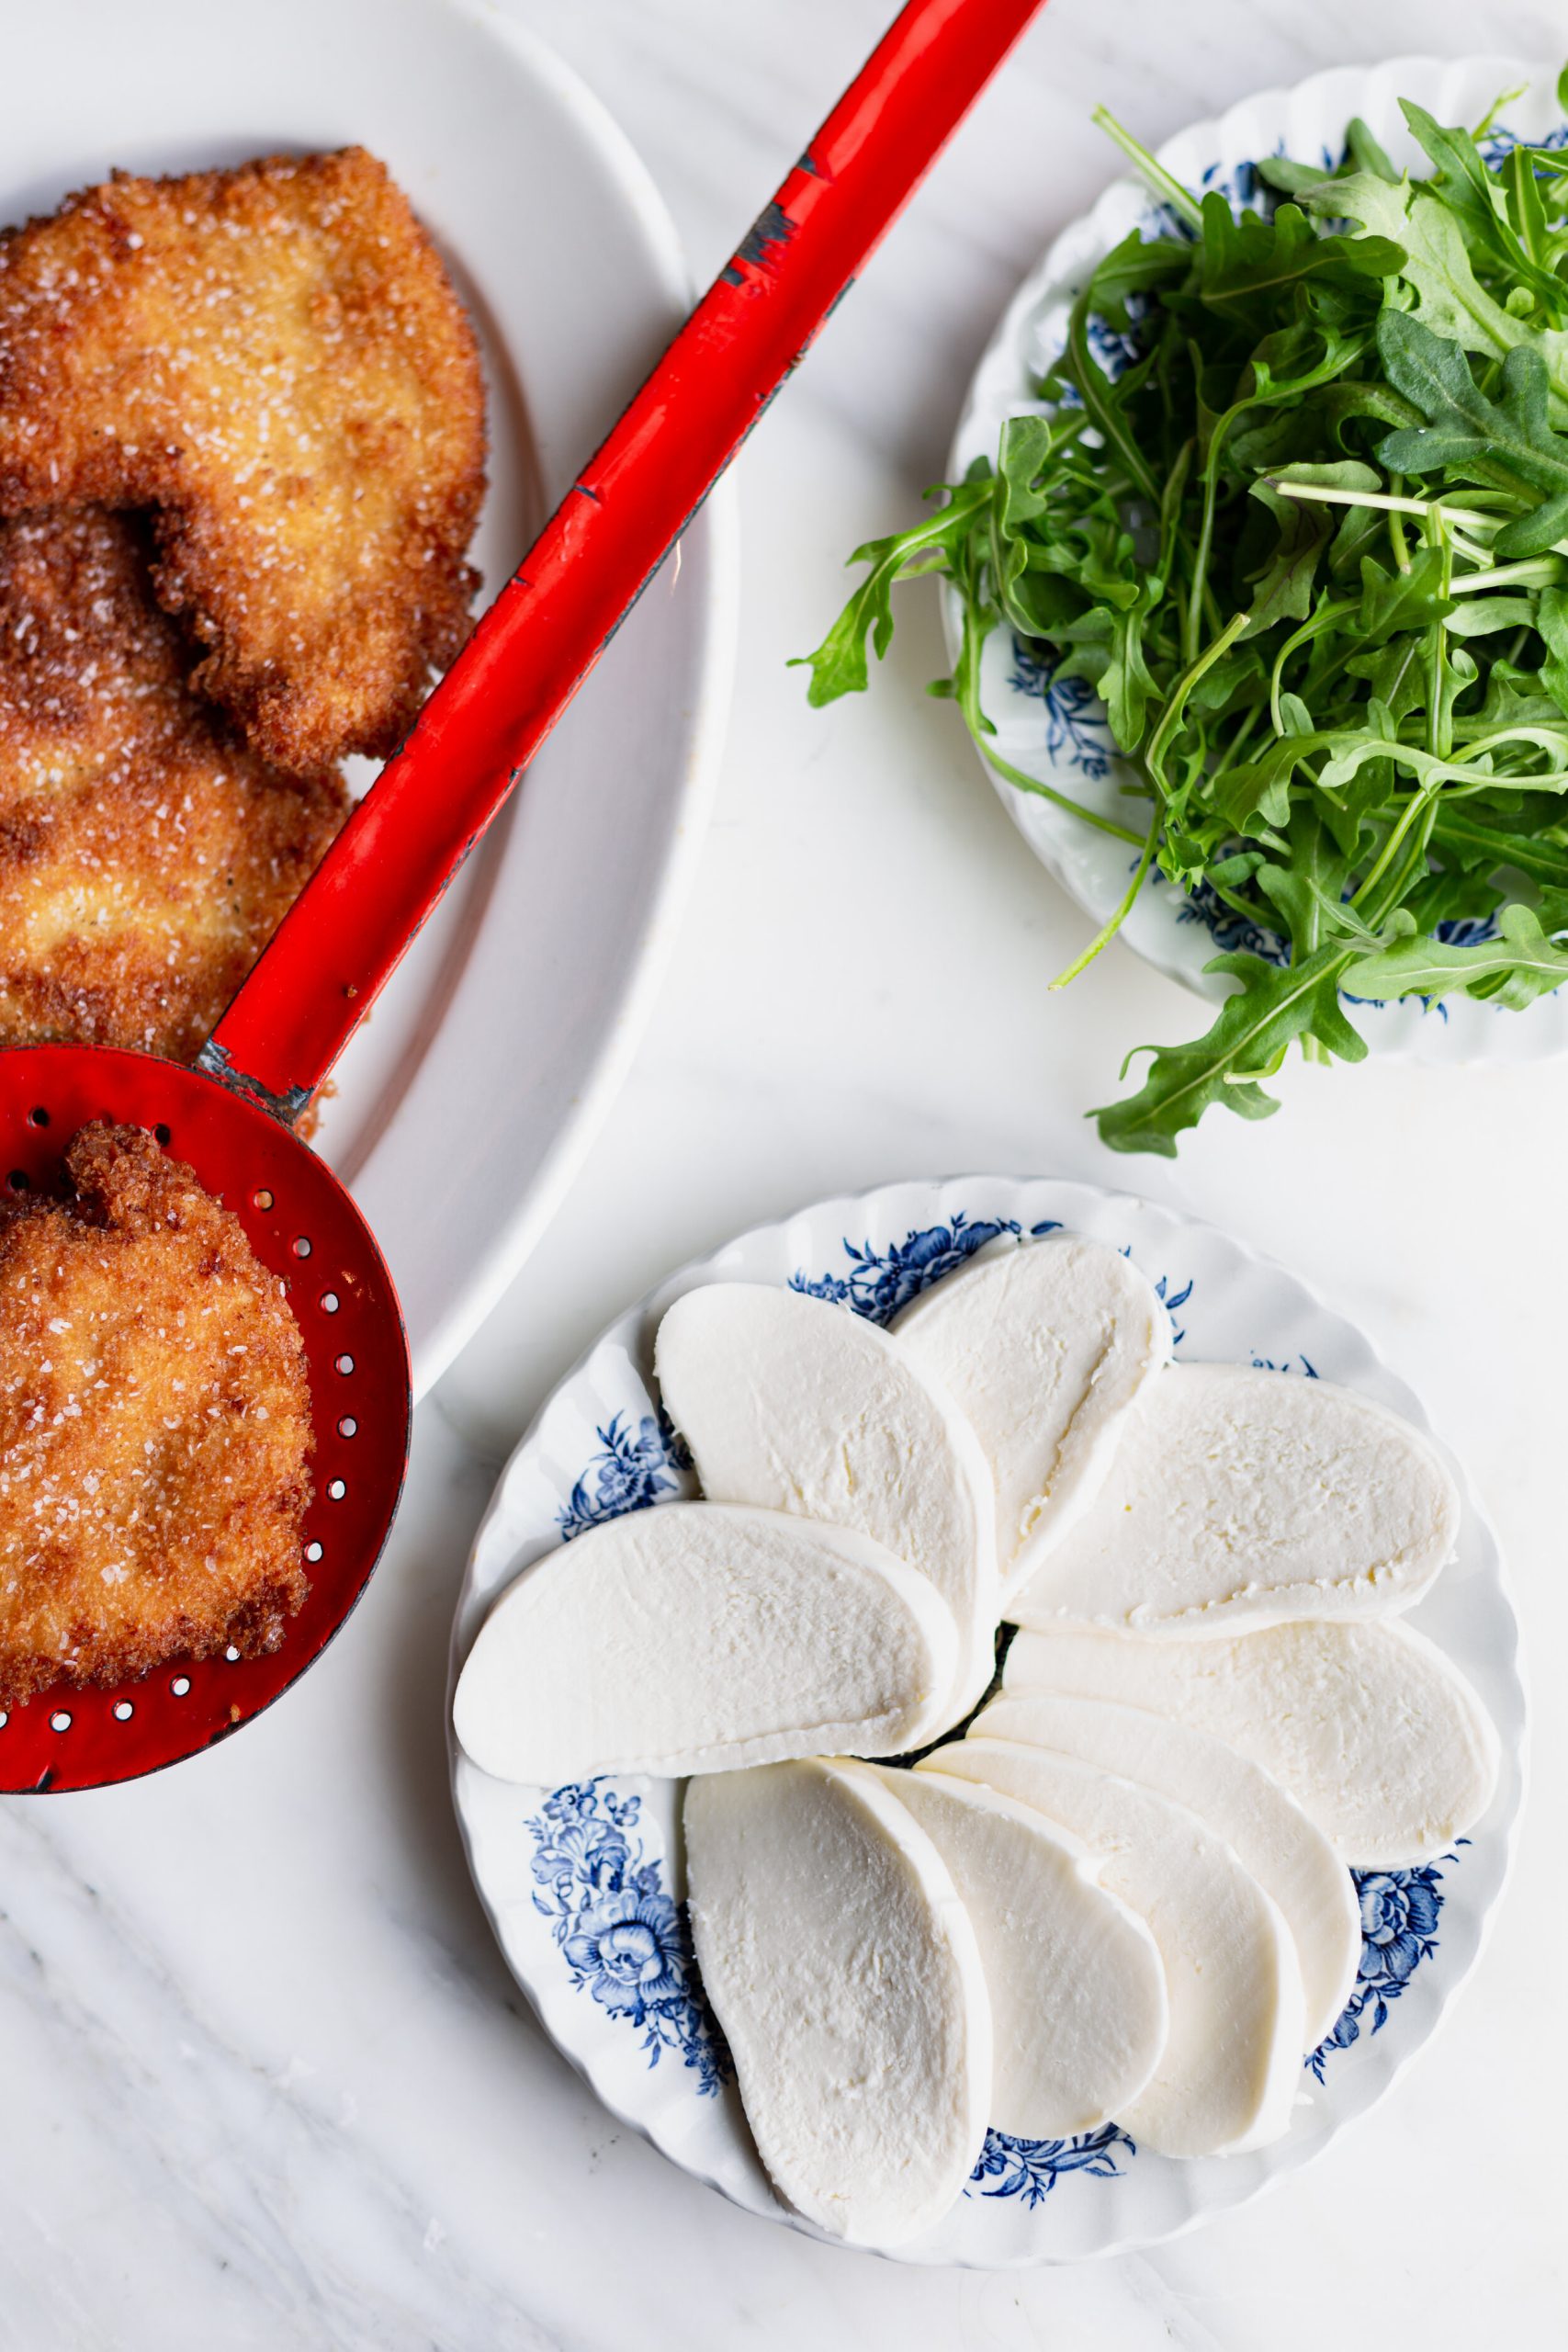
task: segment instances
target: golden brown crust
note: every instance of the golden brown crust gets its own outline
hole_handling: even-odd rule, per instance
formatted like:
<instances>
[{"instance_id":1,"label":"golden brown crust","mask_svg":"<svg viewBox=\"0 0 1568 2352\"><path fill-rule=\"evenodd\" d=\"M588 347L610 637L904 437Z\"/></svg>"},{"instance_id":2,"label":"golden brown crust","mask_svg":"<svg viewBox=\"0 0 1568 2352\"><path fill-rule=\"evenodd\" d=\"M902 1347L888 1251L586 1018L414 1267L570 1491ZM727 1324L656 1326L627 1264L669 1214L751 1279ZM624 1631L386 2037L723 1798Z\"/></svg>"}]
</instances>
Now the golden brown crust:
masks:
<instances>
[{"instance_id":1,"label":"golden brown crust","mask_svg":"<svg viewBox=\"0 0 1568 2352\"><path fill-rule=\"evenodd\" d=\"M179 631L152 599L141 535L130 518L90 509L0 523L0 1046L68 1039L139 1048L189 1061L212 1028L339 828L349 804L341 778L332 772L297 780L271 770L231 733L218 711L188 690Z\"/></svg>"},{"instance_id":2,"label":"golden brown crust","mask_svg":"<svg viewBox=\"0 0 1568 2352\"><path fill-rule=\"evenodd\" d=\"M0 514L92 503L157 508L159 594L209 650L194 683L230 708L263 757L299 775L319 772L352 751L389 756L466 635L475 578L465 560L484 484L483 392L476 339L432 243L383 166L361 148L333 154L259 160L235 170L158 180L123 176L70 197L56 215L0 234Z\"/></svg>"},{"instance_id":3,"label":"golden brown crust","mask_svg":"<svg viewBox=\"0 0 1568 2352\"><path fill-rule=\"evenodd\" d=\"M307 1592L300 1532L310 1496L311 1406L302 1341L280 1282L255 1261L239 1222L141 1130L97 1123L80 1131L65 1157L77 1198L67 1204L35 1202L0 1221L0 1705L10 1707L57 1683L113 1685L174 1657L197 1657L234 1645L245 1656L276 1650Z\"/></svg>"}]
</instances>

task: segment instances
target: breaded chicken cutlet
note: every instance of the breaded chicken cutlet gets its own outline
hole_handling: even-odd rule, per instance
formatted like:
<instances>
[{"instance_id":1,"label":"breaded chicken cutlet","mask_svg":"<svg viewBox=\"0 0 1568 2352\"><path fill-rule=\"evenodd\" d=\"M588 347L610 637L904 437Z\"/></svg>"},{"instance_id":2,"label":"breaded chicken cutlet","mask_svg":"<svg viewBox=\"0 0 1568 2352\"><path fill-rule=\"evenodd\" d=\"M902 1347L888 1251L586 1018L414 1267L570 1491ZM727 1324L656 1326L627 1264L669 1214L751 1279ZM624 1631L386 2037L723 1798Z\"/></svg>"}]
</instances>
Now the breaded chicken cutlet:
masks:
<instances>
[{"instance_id":1,"label":"breaded chicken cutlet","mask_svg":"<svg viewBox=\"0 0 1568 2352\"><path fill-rule=\"evenodd\" d=\"M74 1039L193 1058L332 840L349 806L336 773L296 779L269 769L185 683L186 655L177 628L151 594L142 535L130 518L89 508L0 524L0 1046Z\"/></svg>"},{"instance_id":2,"label":"breaded chicken cutlet","mask_svg":"<svg viewBox=\"0 0 1568 2352\"><path fill-rule=\"evenodd\" d=\"M122 175L71 197L55 215L0 234L0 515L90 504L155 509L157 594L208 650L192 683L227 707L261 757L298 774L316 774L352 752L389 756L467 633L475 576L464 560L483 492L484 401L476 339L432 243L384 167L361 148L331 154L260 160L237 169L156 180Z\"/></svg>"},{"instance_id":3,"label":"breaded chicken cutlet","mask_svg":"<svg viewBox=\"0 0 1568 2352\"><path fill-rule=\"evenodd\" d=\"M0 1704L9 1708L53 1684L113 1685L174 1657L201 1657L233 1645L245 1656L274 1651L306 1595L301 1528L310 1496L311 1406L302 1341L281 1283L256 1261L239 1222L141 1130L97 1123L79 1131L65 1157L76 1197L65 1204L31 1200L0 1220Z\"/></svg>"}]
</instances>

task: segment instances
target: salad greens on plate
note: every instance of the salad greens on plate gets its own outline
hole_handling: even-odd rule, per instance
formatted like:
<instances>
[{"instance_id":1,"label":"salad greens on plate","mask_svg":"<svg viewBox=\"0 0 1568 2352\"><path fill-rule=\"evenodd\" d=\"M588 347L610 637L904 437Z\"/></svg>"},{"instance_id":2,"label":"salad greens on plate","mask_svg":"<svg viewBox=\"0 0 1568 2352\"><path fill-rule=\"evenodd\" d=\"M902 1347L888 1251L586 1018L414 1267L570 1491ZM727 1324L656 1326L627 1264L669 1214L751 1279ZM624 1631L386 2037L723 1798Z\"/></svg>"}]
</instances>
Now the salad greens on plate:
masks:
<instances>
[{"instance_id":1,"label":"salad greens on plate","mask_svg":"<svg viewBox=\"0 0 1568 2352\"><path fill-rule=\"evenodd\" d=\"M1130 882L1121 907L1056 985L1077 976L1123 922L1153 868L1278 934L1289 961L1238 951L1211 963L1232 985L1210 1029L1192 1044L1155 1049L1138 1091L1095 1114L1108 1146L1165 1153L1216 1102L1250 1119L1278 1107L1262 1084L1295 1045L1311 1059L1363 1057L1353 1001L1464 992L1517 1010L1568 980L1568 153L1444 127L1408 101L1403 112L1431 168L1399 175L1363 123L1351 122L1337 168L1262 160L1258 202L1237 215L1217 191L1195 199L1102 110L1100 119L1149 182L1158 210L1101 261L1073 302L1065 348L1039 387L1043 411L1008 421L994 465L981 458L915 527L855 551L870 570L811 662L814 705L862 688L893 636L893 587L932 573L953 582L964 621L953 677L939 682L1000 775L1128 842ZM998 627L1047 650L1058 678L1089 682L1127 765L1124 825L1000 758L981 700L981 650ZM1491 934L1461 945L1443 935L1459 922Z\"/></svg>"}]
</instances>

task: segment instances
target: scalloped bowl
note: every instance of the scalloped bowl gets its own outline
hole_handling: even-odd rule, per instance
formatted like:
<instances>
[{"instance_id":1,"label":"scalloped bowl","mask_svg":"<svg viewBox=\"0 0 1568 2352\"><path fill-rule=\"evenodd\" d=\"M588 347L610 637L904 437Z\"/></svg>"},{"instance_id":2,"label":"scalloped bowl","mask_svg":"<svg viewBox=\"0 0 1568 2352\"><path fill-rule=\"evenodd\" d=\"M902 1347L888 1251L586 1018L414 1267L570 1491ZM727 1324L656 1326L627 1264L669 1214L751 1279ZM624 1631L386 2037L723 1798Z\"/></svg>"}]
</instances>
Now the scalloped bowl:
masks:
<instances>
[{"instance_id":1,"label":"scalloped bowl","mask_svg":"<svg viewBox=\"0 0 1568 2352\"><path fill-rule=\"evenodd\" d=\"M1359 113L1401 165L1419 158L1397 105L1403 96L1421 103L1443 123L1480 121L1502 93L1515 91L1491 137L1495 143L1568 139L1555 95L1556 70L1483 55L1458 61L1410 58L1321 73L1290 89L1266 90L1165 143L1157 159L1191 189L1221 188L1237 206L1252 198L1256 160L1277 153L1333 163L1342 153L1347 122ZM976 456L994 460L1002 424L1009 416L1042 411L1035 387L1064 347L1071 301L1095 266L1134 226L1152 223L1156 207L1142 182L1129 175L1111 185L1091 211L1065 230L1012 300L977 368L956 429L948 478L957 481ZM1102 706L1083 681L1055 683L1037 650L998 628L985 648L981 696L1000 753L1015 766L1121 822L1142 805L1122 791L1133 774L1113 752ZM1373 1051L1443 1062L1529 1060L1568 1050L1568 991L1558 991L1519 1013L1460 996L1435 1005L1420 999L1354 1003L1353 1019ZM1215 1002L1229 991L1227 980L1202 968L1215 954L1242 948L1284 961L1280 939L1201 893L1190 899L1160 878L1145 888L1120 935L1145 962ZM1124 893L1137 854L1037 796L1020 790L983 762L1014 823L1043 865L1098 926L1111 917ZM959 601L950 586L942 595L949 653L956 659L960 630ZM1491 922L1443 927L1459 941L1491 935Z\"/></svg>"}]
</instances>

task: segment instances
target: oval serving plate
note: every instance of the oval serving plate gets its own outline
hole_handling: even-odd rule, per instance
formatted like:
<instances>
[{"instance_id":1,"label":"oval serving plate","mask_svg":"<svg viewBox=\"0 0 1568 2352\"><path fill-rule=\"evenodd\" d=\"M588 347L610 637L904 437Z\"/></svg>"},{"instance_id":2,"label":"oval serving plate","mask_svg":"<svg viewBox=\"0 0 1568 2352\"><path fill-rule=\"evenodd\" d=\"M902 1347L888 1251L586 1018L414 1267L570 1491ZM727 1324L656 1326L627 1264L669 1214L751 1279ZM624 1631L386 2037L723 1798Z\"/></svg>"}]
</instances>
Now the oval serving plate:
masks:
<instances>
[{"instance_id":1,"label":"oval serving plate","mask_svg":"<svg viewBox=\"0 0 1568 2352\"><path fill-rule=\"evenodd\" d=\"M1077 1183L987 1177L897 1184L806 1209L682 1270L613 1324L551 1396L502 1475L470 1556L454 1627L453 1676L493 1600L525 1565L601 1520L694 1493L694 1481L660 1417L649 1367L661 1313L684 1290L717 1279L799 1283L881 1321L998 1234L1070 1227L1124 1249L1160 1288L1178 1331L1178 1357L1236 1361L1348 1384L1427 1426L1420 1406L1353 1326L1293 1279L1211 1227L1131 1197ZM1472 1968L1506 1875L1520 1793L1524 1701L1516 1664L1517 1631L1493 1535L1459 1472L1466 1510L1458 1555L1413 1616L1471 1675L1499 1728L1504 1762L1494 1806L1468 1840L1422 1870L1360 1873L1365 1947L1356 1995L1335 2033L1305 2067L1293 2130L1272 2148L1236 2157L1180 2162L1149 2154L1111 2126L1070 2142L1022 2142L992 2133L964 2198L936 2230L895 2252L904 2261L1002 2268L1066 2260L1156 2243L1245 2201L1315 2154L1392 2085ZM775 2200L751 2144L723 2050L702 1999L682 1908L677 1781L605 1779L550 1791L507 1786L479 1772L453 1746L454 1801L475 1883L509 1964L551 2036L610 2109L682 2166L751 2211L819 2235Z\"/></svg>"},{"instance_id":2,"label":"oval serving plate","mask_svg":"<svg viewBox=\"0 0 1568 2352\"><path fill-rule=\"evenodd\" d=\"M1275 153L1336 162L1349 119L1361 115L1399 166L1424 161L1400 114L1400 97L1416 99L1444 123L1477 123L1509 92L1489 142L1568 142L1555 91L1557 71L1491 55L1454 61L1416 57L1323 72L1292 87L1260 92L1213 120L1187 129L1157 150L1159 162L1193 191L1220 188L1236 208L1255 199L1255 161ZM1010 415L1042 411L1036 385L1064 348L1070 303L1100 259L1135 226L1171 228L1141 181L1129 175L1111 185L1090 211L1064 231L1010 302L975 374L956 430L947 479L957 481L976 456L995 461L1001 425ZM997 729L997 750L1013 764L1103 813L1127 819L1129 767L1114 752L1101 704L1082 680L1055 685L1036 648L998 628L986 646L982 704ZM1432 1006L1421 999L1355 1005L1354 1021L1373 1051L1442 1062L1528 1060L1568 1050L1568 991L1559 991L1518 1014L1461 996ZM1243 949L1283 961L1280 941L1214 900L1186 897L1157 876L1143 892L1120 936L1146 962L1215 1002L1228 992L1225 979L1202 968L1215 954ZM987 772L1020 832L1057 881L1098 925L1110 918L1124 893L1136 854L1040 797L1018 789L987 765ZM945 588L942 611L950 654L956 658L960 623L956 594ZM1490 925L1449 926L1455 940L1486 937Z\"/></svg>"},{"instance_id":3,"label":"oval serving plate","mask_svg":"<svg viewBox=\"0 0 1568 2352\"><path fill-rule=\"evenodd\" d=\"M646 169L602 105L549 51L484 0L286 0L223 14L220 40L209 0L65 0L11 16L0 102L0 220L19 220L117 167L157 173L232 164L259 153L365 144L384 159L436 240L478 328L487 369L490 484L472 553L490 598L689 309L690 290L673 225ZM681 556L628 617L596 674L413 946L340 1063L317 1142L377 1233L394 1275L409 1328L416 1396L426 1391L494 1304L555 1208L630 1063L694 870L723 740L737 606L736 503L724 483L684 533ZM350 763L355 790L375 769Z\"/></svg>"}]
</instances>

